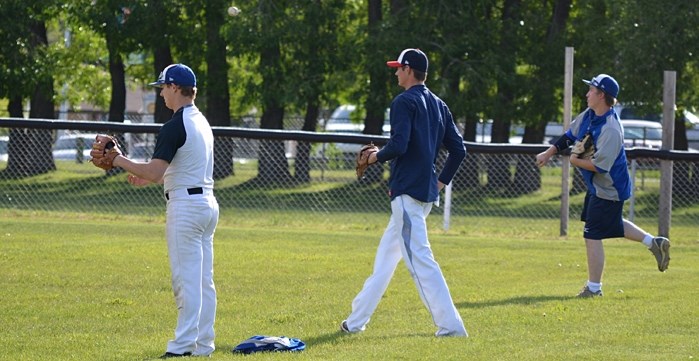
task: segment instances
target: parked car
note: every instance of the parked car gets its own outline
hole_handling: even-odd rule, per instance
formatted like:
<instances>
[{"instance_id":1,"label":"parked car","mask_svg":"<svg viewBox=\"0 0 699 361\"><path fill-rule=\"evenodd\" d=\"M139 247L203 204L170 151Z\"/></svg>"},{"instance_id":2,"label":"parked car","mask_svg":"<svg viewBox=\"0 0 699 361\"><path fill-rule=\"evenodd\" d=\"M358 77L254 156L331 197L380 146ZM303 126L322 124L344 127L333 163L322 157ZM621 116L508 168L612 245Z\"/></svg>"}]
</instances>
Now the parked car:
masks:
<instances>
[{"instance_id":1,"label":"parked car","mask_svg":"<svg viewBox=\"0 0 699 361\"><path fill-rule=\"evenodd\" d=\"M363 117L358 117L359 113L355 105L348 104L337 107L324 125L324 132L356 134L362 134L364 128ZM353 159L362 145L353 143L321 143L317 149L316 155L322 157L331 154L336 155L341 154L348 158ZM389 110L387 109L385 114L385 118L383 126L383 135L390 135Z\"/></svg>"},{"instance_id":2,"label":"parked car","mask_svg":"<svg viewBox=\"0 0 699 361\"><path fill-rule=\"evenodd\" d=\"M53 149L53 154L54 160L70 160L78 162L86 161L90 159L90 150L97 134L89 133L76 133L72 134L66 134L59 137L54 144Z\"/></svg>"},{"instance_id":3,"label":"parked car","mask_svg":"<svg viewBox=\"0 0 699 361\"><path fill-rule=\"evenodd\" d=\"M660 149L662 145L662 125L659 123L654 121L630 119L622 119L621 123L624 129L624 138L626 147L647 147L656 149Z\"/></svg>"},{"instance_id":4,"label":"parked car","mask_svg":"<svg viewBox=\"0 0 699 361\"><path fill-rule=\"evenodd\" d=\"M4 162L8 160L8 151L9 137L7 136L0 136L0 161Z\"/></svg>"},{"instance_id":5,"label":"parked car","mask_svg":"<svg viewBox=\"0 0 699 361\"><path fill-rule=\"evenodd\" d=\"M491 119L486 122L477 123L475 143L491 143L492 121ZM551 122L546 125L543 144L550 144L563 134L563 125L558 123ZM510 136L508 140L508 144L522 144L525 127L519 124L511 126Z\"/></svg>"},{"instance_id":6,"label":"parked car","mask_svg":"<svg viewBox=\"0 0 699 361\"><path fill-rule=\"evenodd\" d=\"M652 113L648 114L640 113L634 106L621 103L617 103L614 107L616 112L622 120L628 119L631 120L643 120L652 121L660 123L662 120L662 114L656 114ZM685 109L683 112L684 118L688 128L695 128L699 127L699 116L689 110Z\"/></svg>"},{"instance_id":7,"label":"parked car","mask_svg":"<svg viewBox=\"0 0 699 361\"><path fill-rule=\"evenodd\" d=\"M362 109L358 110L356 105L350 104L345 104L337 107L333 112L326 122L321 124L327 132L327 127L331 125L348 124L363 124L364 118L364 110ZM389 120L390 108L385 108L384 123L385 126L389 124Z\"/></svg>"}]
</instances>

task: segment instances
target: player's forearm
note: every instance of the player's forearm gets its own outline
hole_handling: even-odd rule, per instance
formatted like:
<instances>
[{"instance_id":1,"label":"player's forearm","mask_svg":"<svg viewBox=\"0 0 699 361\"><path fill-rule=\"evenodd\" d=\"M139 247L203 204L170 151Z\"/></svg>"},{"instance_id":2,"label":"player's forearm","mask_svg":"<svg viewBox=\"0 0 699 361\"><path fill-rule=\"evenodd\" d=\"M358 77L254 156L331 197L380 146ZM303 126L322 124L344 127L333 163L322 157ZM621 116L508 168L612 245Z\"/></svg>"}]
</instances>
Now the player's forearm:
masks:
<instances>
[{"instance_id":1,"label":"player's forearm","mask_svg":"<svg viewBox=\"0 0 699 361\"><path fill-rule=\"evenodd\" d=\"M167 163L158 159L154 159L147 163L137 162L122 156L120 156L115 159L113 164L124 169L128 172L138 177L154 183L162 184L164 172L167 167L167 164L163 168L159 162Z\"/></svg>"},{"instance_id":2,"label":"player's forearm","mask_svg":"<svg viewBox=\"0 0 699 361\"><path fill-rule=\"evenodd\" d=\"M589 171L596 172L597 172L597 168L594 165L590 159L582 159L578 158L578 155L573 153L570 157L570 161L571 165L575 166L575 167L584 169Z\"/></svg>"}]
</instances>

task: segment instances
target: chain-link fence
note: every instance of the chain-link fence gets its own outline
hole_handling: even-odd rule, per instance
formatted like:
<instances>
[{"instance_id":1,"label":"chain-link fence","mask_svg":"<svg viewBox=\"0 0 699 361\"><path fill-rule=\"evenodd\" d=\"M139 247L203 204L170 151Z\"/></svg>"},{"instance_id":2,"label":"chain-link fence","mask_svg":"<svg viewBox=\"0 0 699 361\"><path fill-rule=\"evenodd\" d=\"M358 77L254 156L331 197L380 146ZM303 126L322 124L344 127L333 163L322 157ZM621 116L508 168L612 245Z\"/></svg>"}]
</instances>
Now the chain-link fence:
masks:
<instances>
[{"instance_id":1,"label":"chain-link fence","mask_svg":"<svg viewBox=\"0 0 699 361\"><path fill-rule=\"evenodd\" d=\"M264 214L275 211L321 212L386 212L389 208L387 191L388 165L371 166L365 179L357 181L354 170L354 154L361 144L371 141L381 145L388 137L344 134L214 127L216 139L216 179L215 192L222 209L244 210L246 214ZM128 213L160 215L163 208L162 185L138 188L128 185L122 171L105 172L89 164L89 149L96 132L120 135L129 157L147 162L152 154L159 125L95 122L0 119L0 148L0 208L52 211L98 212L105 202L120 205L112 208ZM567 159L559 155L541 170L534 165L534 155L545 149L546 145L499 145L467 143L468 155L452 183L449 213L454 216L506 218L557 219L561 214L562 165ZM672 222L699 225L699 153L629 150L630 170L634 177L634 198L626 203L628 217L658 219L661 187L660 159L674 159L672 190ZM570 220L579 219L585 189L576 171L570 169ZM442 214L444 207L433 209L433 214Z\"/></svg>"}]
</instances>

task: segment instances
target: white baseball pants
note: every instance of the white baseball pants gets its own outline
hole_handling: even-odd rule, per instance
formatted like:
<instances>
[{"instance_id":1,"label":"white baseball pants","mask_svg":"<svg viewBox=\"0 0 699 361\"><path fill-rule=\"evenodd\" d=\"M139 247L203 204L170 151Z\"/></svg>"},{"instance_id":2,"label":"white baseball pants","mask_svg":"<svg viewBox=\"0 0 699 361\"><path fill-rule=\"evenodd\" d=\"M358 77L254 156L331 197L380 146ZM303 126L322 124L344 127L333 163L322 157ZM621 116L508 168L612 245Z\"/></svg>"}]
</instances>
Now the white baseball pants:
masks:
<instances>
[{"instance_id":1,"label":"white baseball pants","mask_svg":"<svg viewBox=\"0 0 699 361\"><path fill-rule=\"evenodd\" d=\"M211 190L204 190L204 194L194 194L190 195L186 192L171 192L167 203L166 234L171 271L173 291L178 312L178 316L174 339L169 341L167 347L168 352L179 354L190 352L194 355L210 355L214 350L214 324L216 312L216 291L213 279L213 238L219 215L218 204Z\"/></svg>"},{"instance_id":2,"label":"white baseball pants","mask_svg":"<svg viewBox=\"0 0 699 361\"><path fill-rule=\"evenodd\" d=\"M454 305L447 285L438 263L434 259L427 236L426 219L432 209L432 203L425 203L418 201L407 195L400 195L391 202L392 215L378 247L374 263L373 273L365 282L363 288L352 302L352 311L346 321L351 333L364 330L388 286L399 261L403 259L414 281L421 299L431 314L434 322L437 327L436 336L468 336L460 315Z\"/></svg>"}]
</instances>

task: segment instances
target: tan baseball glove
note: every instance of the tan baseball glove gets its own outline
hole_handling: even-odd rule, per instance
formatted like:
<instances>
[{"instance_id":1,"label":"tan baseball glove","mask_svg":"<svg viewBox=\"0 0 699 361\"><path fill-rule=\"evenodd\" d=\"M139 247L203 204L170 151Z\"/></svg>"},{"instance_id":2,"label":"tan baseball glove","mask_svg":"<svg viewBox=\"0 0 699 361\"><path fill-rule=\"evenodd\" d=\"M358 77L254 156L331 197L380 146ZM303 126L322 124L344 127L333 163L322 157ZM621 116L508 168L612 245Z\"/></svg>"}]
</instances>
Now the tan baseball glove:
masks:
<instances>
[{"instance_id":1,"label":"tan baseball glove","mask_svg":"<svg viewBox=\"0 0 699 361\"><path fill-rule=\"evenodd\" d=\"M123 154L123 153L116 138L108 135L100 135L102 134L96 136L95 142L93 144L90 154L92 158L90 161L96 166L105 170L109 170L113 168L113 162L116 157Z\"/></svg>"},{"instance_id":2,"label":"tan baseball glove","mask_svg":"<svg viewBox=\"0 0 699 361\"><path fill-rule=\"evenodd\" d=\"M379 151L378 147L377 147L372 143L363 146L358 153L356 159L356 174L358 180L362 179L367 168L373 163L369 164L369 159L370 155Z\"/></svg>"},{"instance_id":3,"label":"tan baseball glove","mask_svg":"<svg viewBox=\"0 0 699 361\"><path fill-rule=\"evenodd\" d=\"M595 152L595 148L593 142L592 137L589 132L582 140L576 141L571 151L571 154L577 154L579 159L588 159L592 157Z\"/></svg>"}]
</instances>

